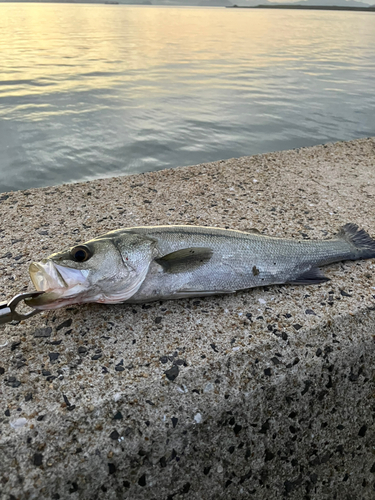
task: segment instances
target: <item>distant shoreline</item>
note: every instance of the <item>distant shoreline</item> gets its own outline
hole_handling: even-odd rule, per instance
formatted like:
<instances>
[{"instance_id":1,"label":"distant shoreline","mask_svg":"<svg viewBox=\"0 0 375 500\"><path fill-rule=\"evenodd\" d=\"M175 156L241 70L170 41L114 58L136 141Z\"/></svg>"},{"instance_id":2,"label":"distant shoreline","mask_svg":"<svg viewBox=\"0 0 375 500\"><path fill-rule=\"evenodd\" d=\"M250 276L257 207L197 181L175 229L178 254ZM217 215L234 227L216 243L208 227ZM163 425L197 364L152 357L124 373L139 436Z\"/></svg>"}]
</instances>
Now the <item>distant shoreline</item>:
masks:
<instances>
[{"instance_id":1,"label":"distant shoreline","mask_svg":"<svg viewBox=\"0 0 375 500\"><path fill-rule=\"evenodd\" d=\"M329 10L352 11L371 12L375 12L375 6L366 7L334 6L325 6L315 5L308 6L287 4L273 5L244 6L236 5L231 6L226 6L226 8L235 8L258 9L282 9L305 10Z\"/></svg>"},{"instance_id":2,"label":"distant shoreline","mask_svg":"<svg viewBox=\"0 0 375 500\"><path fill-rule=\"evenodd\" d=\"M160 4L153 4L151 0L137 0L132 3L123 3L117 0L0 0L0 3L54 3L63 4L61 3L74 4L120 5L127 6L142 6L165 7L213 7L248 9L276 9L309 10L347 11L371 12L375 12L375 6L363 7L337 6L309 5L310 6L289 4L269 5L265 5L247 6L234 4L234 5L192 5Z\"/></svg>"}]
</instances>

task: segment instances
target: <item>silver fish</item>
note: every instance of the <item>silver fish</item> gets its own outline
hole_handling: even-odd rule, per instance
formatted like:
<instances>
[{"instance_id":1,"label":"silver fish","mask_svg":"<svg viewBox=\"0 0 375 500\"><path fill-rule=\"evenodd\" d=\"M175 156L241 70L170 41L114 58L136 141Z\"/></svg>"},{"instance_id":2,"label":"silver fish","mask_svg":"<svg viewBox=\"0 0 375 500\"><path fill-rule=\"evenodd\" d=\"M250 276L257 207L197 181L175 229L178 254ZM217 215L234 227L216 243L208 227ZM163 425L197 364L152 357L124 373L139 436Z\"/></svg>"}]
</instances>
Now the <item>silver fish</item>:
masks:
<instances>
[{"instance_id":1,"label":"silver fish","mask_svg":"<svg viewBox=\"0 0 375 500\"><path fill-rule=\"evenodd\" d=\"M40 262L31 264L29 270L31 279L36 289L45 293L26 302L35 309L55 309L72 304L94 302L111 304L126 302L132 303L232 293L239 290L274 284L317 284L328 280L317 267L339 261L375 258L375 240L354 224L346 224L332 240L298 240L270 237L254 232L246 232L208 227L182 226L167 226L137 227L113 231L63 252L53 254Z\"/></svg>"}]
</instances>

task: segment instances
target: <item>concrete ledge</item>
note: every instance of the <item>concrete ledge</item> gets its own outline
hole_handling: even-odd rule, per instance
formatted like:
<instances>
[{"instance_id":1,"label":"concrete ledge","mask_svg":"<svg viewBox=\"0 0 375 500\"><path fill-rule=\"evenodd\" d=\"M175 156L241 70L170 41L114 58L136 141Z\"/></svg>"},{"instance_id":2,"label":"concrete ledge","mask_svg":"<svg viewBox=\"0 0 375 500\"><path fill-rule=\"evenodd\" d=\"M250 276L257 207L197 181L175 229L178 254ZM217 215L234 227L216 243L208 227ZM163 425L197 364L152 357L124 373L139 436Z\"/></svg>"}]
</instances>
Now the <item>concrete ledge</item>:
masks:
<instances>
[{"instance_id":1,"label":"concrete ledge","mask_svg":"<svg viewBox=\"0 0 375 500\"><path fill-rule=\"evenodd\" d=\"M325 269L332 282L313 287L275 286L230 296L140 305L106 306L90 305L46 313L19 325L8 325L0 330L0 499L7 499L195 499L371 499L375 497L375 342L375 261L338 263ZM270 235L301 237L329 237L344 223L353 222L375 234L375 142L374 138L250 157L139 175L0 195L1 230L0 235L1 288L4 298L29 287L27 268L30 261L112 229L141 224L195 224L244 229L255 227Z\"/></svg>"}]
</instances>

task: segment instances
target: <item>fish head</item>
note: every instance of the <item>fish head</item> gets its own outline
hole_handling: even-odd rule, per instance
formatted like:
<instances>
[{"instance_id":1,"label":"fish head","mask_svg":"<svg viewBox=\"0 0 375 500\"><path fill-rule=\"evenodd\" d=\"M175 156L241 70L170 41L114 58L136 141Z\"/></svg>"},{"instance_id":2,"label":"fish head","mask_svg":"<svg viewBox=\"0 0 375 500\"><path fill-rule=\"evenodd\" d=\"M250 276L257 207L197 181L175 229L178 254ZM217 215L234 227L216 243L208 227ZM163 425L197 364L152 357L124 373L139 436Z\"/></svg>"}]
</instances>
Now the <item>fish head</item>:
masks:
<instances>
[{"instance_id":1,"label":"fish head","mask_svg":"<svg viewBox=\"0 0 375 500\"><path fill-rule=\"evenodd\" d=\"M129 232L121 232L121 236L116 231L73 247L68 250L53 254L39 262L33 262L29 267L29 273L36 290L46 293L26 301L28 305L40 310L57 309L68 305L91 302L108 303L118 303L126 301L138 290L146 276L150 264L155 252L155 241L149 238Z\"/></svg>"}]
</instances>

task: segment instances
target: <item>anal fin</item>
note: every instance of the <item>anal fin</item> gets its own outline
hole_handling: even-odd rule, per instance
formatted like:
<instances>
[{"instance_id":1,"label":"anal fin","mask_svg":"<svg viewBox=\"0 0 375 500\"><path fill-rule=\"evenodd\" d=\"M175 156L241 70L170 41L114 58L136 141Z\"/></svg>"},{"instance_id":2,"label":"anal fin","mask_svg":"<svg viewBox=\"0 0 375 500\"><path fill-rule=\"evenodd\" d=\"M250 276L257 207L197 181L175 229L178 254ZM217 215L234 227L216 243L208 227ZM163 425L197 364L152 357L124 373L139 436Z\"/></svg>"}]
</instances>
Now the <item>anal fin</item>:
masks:
<instances>
[{"instance_id":1,"label":"anal fin","mask_svg":"<svg viewBox=\"0 0 375 500\"><path fill-rule=\"evenodd\" d=\"M323 283L331 280L325 276L319 268L312 268L298 276L294 279L287 282L289 284L294 284L309 285Z\"/></svg>"}]
</instances>

